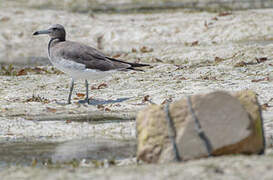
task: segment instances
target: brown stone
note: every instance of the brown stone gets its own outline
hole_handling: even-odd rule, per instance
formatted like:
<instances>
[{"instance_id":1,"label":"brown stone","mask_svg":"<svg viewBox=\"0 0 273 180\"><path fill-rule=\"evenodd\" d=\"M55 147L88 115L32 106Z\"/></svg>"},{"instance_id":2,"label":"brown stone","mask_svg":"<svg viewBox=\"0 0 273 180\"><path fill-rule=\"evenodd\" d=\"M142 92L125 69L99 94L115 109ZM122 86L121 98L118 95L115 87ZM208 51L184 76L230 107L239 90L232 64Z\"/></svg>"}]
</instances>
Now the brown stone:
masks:
<instances>
[{"instance_id":1,"label":"brown stone","mask_svg":"<svg viewBox=\"0 0 273 180\"><path fill-rule=\"evenodd\" d=\"M217 156L220 155L240 153L249 154L264 152L264 141L261 112L255 92L247 90L230 95L225 92L215 92L203 95L196 95L191 97L192 107L204 133L208 140L212 148L211 155ZM174 160L174 155L173 148L168 133L168 128L166 118L166 113L163 105L152 105L141 111L137 116L138 147L137 152L138 159L151 163L162 162L166 162ZM190 113L187 99L181 99L181 100L171 103L169 107L169 113L174 125L176 133L175 140L180 157L184 160L194 159L204 157L208 157L209 153L205 143L199 135L196 126L192 113Z\"/></svg>"}]
</instances>

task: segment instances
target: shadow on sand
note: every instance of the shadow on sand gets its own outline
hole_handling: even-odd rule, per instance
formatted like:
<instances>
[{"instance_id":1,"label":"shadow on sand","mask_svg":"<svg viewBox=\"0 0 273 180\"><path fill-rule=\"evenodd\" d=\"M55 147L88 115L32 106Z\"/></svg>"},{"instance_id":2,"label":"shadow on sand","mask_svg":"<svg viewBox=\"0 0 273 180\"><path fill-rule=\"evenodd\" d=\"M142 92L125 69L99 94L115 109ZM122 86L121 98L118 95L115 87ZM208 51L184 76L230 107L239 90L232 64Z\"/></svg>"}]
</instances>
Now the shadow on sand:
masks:
<instances>
[{"instance_id":1,"label":"shadow on sand","mask_svg":"<svg viewBox=\"0 0 273 180\"><path fill-rule=\"evenodd\" d=\"M117 98L119 99L111 100L95 99L89 99L89 103L87 104L92 105L100 105L109 104L118 103L131 99L129 98ZM84 100L80 100L79 103L82 104L86 103L86 101Z\"/></svg>"}]
</instances>

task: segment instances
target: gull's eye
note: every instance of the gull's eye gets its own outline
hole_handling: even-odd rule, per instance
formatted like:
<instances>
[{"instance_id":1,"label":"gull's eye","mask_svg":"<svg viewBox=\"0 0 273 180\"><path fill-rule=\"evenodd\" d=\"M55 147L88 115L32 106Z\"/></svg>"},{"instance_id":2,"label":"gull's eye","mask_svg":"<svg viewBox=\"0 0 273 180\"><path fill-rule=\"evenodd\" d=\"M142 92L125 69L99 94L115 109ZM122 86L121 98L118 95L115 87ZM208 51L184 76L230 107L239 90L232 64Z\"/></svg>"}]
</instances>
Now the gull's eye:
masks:
<instances>
[{"instance_id":1,"label":"gull's eye","mask_svg":"<svg viewBox=\"0 0 273 180\"><path fill-rule=\"evenodd\" d=\"M56 28L52 28L53 31L56 31L58 29Z\"/></svg>"}]
</instances>

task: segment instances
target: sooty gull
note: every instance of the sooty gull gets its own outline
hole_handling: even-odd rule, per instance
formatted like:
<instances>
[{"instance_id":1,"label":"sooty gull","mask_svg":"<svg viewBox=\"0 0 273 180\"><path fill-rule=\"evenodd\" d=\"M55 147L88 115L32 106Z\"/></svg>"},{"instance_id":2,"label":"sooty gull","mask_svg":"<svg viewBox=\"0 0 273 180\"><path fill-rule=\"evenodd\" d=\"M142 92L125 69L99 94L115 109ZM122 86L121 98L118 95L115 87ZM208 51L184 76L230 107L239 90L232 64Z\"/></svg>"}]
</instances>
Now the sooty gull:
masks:
<instances>
[{"instance_id":1,"label":"sooty gull","mask_svg":"<svg viewBox=\"0 0 273 180\"><path fill-rule=\"evenodd\" d=\"M74 86L74 80L81 79L85 80L86 91L86 95L85 102L89 103L88 90L88 80L92 80L101 79L110 74L117 71L136 70L135 67L150 66L147 64L132 63L108 57L96 49L86 45L76 42L66 40L66 34L65 30L63 26L59 24L55 24L50 26L47 30L43 30L34 32L33 35L47 34L50 36L50 40L48 44L48 56L51 62L55 67L71 76L71 83L70 90L67 103L70 104L71 102L71 97Z\"/></svg>"}]
</instances>

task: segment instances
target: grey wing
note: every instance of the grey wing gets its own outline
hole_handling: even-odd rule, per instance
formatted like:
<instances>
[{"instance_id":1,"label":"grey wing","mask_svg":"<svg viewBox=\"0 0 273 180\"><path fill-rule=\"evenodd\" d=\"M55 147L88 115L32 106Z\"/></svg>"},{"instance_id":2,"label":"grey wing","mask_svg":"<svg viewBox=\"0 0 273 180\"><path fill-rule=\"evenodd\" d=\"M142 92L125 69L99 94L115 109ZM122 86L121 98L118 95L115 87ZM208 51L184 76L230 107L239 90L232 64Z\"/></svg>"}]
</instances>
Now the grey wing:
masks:
<instances>
[{"instance_id":1,"label":"grey wing","mask_svg":"<svg viewBox=\"0 0 273 180\"><path fill-rule=\"evenodd\" d=\"M102 71L106 70L119 69L125 69L131 67L131 65L121 62L119 62L113 61L103 54L95 49L90 47L88 50L87 54L91 57L93 58L91 59L96 59L95 67L93 63L88 63L87 68L91 68L91 69L100 67L98 68L102 70Z\"/></svg>"},{"instance_id":2,"label":"grey wing","mask_svg":"<svg viewBox=\"0 0 273 180\"><path fill-rule=\"evenodd\" d=\"M124 63L112 61L105 56L104 54L93 48L89 46L87 46L83 44L71 42L68 41L69 45L64 49L62 49L57 53L60 54L66 59L72 60L72 59L78 63L85 64L86 68L93 69L97 69L103 71L113 70L118 69L124 69L129 68L132 66L131 65Z\"/></svg>"}]
</instances>

